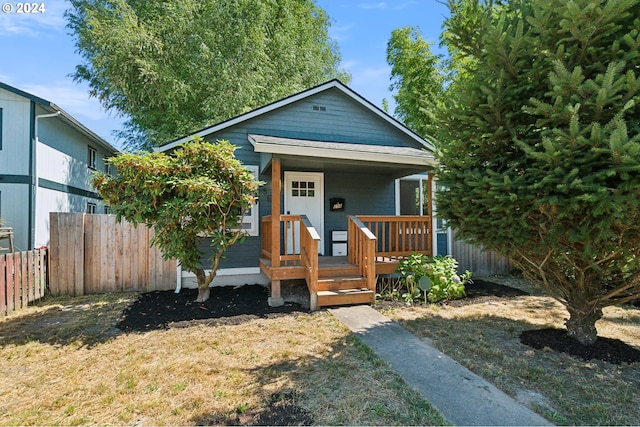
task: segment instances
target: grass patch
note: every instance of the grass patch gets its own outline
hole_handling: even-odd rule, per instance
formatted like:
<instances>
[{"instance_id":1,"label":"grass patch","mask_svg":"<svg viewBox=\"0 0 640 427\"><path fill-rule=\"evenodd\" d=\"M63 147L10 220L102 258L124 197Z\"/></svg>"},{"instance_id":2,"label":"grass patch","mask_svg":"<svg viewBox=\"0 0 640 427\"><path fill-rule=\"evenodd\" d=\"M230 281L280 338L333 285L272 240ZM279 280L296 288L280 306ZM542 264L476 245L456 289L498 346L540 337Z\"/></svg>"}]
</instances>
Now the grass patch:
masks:
<instances>
[{"instance_id":1,"label":"grass patch","mask_svg":"<svg viewBox=\"0 0 640 427\"><path fill-rule=\"evenodd\" d=\"M0 321L0 367L3 377L0 387L0 425L47 425L126 424L149 425L250 424L262 413L284 401L294 400L317 425L441 425L446 422L437 412L330 314L323 312L266 319L257 318L235 325L202 325L141 333L122 334L113 329L123 310L137 294L103 294L74 298L50 299Z\"/></svg>"},{"instance_id":2,"label":"grass patch","mask_svg":"<svg viewBox=\"0 0 640 427\"><path fill-rule=\"evenodd\" d=\"M427 338L440 350L556 424L567 425L640 425L640 363L616 365L598 361L586 362L568 355L548 350L534 350L520 343L519 336L522 331L547 327L561 328L568 314L562 305L548 297L534 295L495 302L486 302L459 307L445 306L417 306L384 310L384 314L398 321L406 328L420 337ZM605 308L603 319L596 324L600 336L619 339L640 349L640 309L626 306Z\"/></svg>"}]
</instances>

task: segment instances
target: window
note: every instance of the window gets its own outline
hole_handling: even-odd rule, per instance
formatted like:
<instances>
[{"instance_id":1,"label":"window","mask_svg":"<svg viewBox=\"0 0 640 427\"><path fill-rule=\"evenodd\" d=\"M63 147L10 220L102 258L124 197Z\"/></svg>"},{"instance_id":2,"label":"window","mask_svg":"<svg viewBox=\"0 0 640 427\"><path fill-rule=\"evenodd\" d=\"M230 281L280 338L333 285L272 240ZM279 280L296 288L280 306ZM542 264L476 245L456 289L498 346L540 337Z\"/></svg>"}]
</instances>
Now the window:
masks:
<instances>
[{"instance_id":1,"label":"window","mask_svg":"<svg viewBox=\"0 0 640 427\"><path fill-rule=\"evenodd\" d=\"M292 193L292 197L315 197L315 182L311 181L292 181L292 187L291 191Z\"/></svg>"},{"instance_id":2,"label":"window","mask_svg":"<svg viewBox=\"0 0 640 427\"><path fill-rule=\"evenodd\" d=\"M110 207L108 206L104 206L104 214L109 214L110 212Z\"/></svg>"},{"instance_id":3,"label":"window","mask_svg":"<svg viewBox=\"0 0 640 427\"><path fill-rule=\"evenodd\" d=\"M95 203L88 202L87 204L87 208L86 213L91 214L96 214L96 211L97 207Z\"/></svg>"},{"instance_id":4,"label":"window","mask_svg":"<svg viewBox=\"0 0 640 427\"><path fill-rule=\"evenodd\" d=\"M259 206L257 201L245 215L242 222L242 229L248 232L250 236L259 236ZM255 166L245 165L246 168L253 174L255 179L258 180L259 178L259 167Z\"/></svg>"},{"instance_id":5,"label":"window","mask_svg":"<svg viewBox=\"0 0 640 427\"><path fill-rule=\"evenodd\" d=\"M399 182L399 195L400 215L428 215L429 211L428 210L428 184L427 175L423 178L411 179L401 179Z\"/></svg>"},{"instance_id":6,"label":"window","mask_svg":"<svg viewBox=\"0 0 640 427\"><path fill-rule=\"evenodd\" d=\"M110 175L111 175L111 169L110 164L109 164L107 159L105 157L103 162L104 164L104 170L105 174Z\"/></svg>"},{"instance_id":7,"label":"window","mask_svg":"<svg viewBox=\"0 0 640 427\"><path fill-rule=\"evenodd\" d=\"M3 110L4 109L0 108L0 150L2 150L2 144L3 138L2 140L3 128Z\"/></svg>"},{"instance_id":8,"label":"window","mask_svg":"<svg viewBox=\"0 0 640 427\"><path fill-rule=\"evenodd\" d=\"M88 168L96 170L97 154L96 149L93 149L95 148L89 146L88 149Z\"/></svg>"}]
</instances>

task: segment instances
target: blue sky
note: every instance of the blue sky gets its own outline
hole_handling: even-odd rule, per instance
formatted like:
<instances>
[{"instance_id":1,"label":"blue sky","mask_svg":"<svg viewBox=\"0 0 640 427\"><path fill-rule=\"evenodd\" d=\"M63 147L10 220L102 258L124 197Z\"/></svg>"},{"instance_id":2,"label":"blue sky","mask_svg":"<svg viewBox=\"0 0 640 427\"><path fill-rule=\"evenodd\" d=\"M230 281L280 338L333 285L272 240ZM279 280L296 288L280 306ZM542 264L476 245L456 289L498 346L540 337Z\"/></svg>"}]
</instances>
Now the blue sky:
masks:
<instances>
[{"instance_id":1,"label":"blue sky","mask_svg":"<svg viewBox=\"0 0 640 427\"><path fill-rule=\"evenodd\" d=\"M98 101L88 96L86 85L75 83L69 76L80 61L80 57L75 52L73 37L69 34L63 14L69 3L63 0L44 0L44 13L30 14L17 14L18 1L2 0L3 10L8 3L13 11L9 13L0 12L0 81L55 103L106 140L118 146L111 132L120 128L122 119L111 113L103 110ZM393 29L405 26L418 26L425 38L433 42L435 53L444 53L438 47L442 23L447 13L447 8L438 0L317 0L317 4L327 11L332 20L330 34L338 43L342 57L342 67L350 72L352 76L350 87L376 105L381 106L383 98L392 101L389 89L390 69L386 62L386 44Z\"/></svg>"}]
</instances>

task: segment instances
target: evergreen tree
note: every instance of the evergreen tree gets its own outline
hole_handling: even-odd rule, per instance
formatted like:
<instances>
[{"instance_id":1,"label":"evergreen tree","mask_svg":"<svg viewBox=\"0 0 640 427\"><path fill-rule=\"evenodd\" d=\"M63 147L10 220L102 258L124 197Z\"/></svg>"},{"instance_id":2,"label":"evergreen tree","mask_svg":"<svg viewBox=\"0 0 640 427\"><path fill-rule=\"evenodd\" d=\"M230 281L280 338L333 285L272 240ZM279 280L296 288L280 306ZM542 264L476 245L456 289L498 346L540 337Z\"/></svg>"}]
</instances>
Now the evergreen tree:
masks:
<instances>
[{"instance_id":1,"label":"evergreen tree","mask_svg":"<svg viewBox=\"0 0 640 427\"><path fill-rule=\"evenodd\" d=\"M588 345L597 339L595 324L606 305L621 304L640 298L640 30L640 0L517 0L503 3L474 0L450 0L451 18L447 21L444 36L461 69L461 75L448 90L446 108L441 111L440 181L446 188L438 194L438 211L466 239L511 258L527 277L565 305L570 315L566 322L569 335Z\"/></svg>"}]
</instances>

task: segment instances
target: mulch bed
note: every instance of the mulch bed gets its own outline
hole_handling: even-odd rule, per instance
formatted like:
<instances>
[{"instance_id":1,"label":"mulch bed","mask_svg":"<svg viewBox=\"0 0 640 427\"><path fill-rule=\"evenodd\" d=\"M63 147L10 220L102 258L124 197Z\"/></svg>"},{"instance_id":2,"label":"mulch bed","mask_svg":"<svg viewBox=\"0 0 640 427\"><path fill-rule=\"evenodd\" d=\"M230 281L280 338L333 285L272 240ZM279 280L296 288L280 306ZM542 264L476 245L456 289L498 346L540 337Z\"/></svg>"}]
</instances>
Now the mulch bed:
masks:
<instances>
[{"instance_id":1,"label":"mulch bed","mask_svg":"<svg viewBox=\"0 0 640 427\"><path fill-rule=\"evenodd\" d=\"M544 329L523 331L520 337L522 343L536 349L549 349L568 354L582 359L586 361L593 360L599 360L618 365L624 363L633 363L640 362L640 350L634 348L620 340L603 337L599 337L594 344L587 346L582 344L573 338L568 336L566 330L551 328Z\"/></svg>"},{"instance_id":2,"label":"mulch bed","mask_svg":"<svg viewBox=\"0 0 640 427\"><path fill-rule=\"evenodd\" d=\"M199 324L219 325L224 324L239 324L255 318L270 318L298 313L305 311L299 304L289 303L279 307L270 307L267 302L269 295L268 291L265 287L258 285L246 285L237 287L212 287L209 300L203 303L194 302L198 293L196 289L183 289L177 294L173 291L157 291L141 294L134 303L124 310L122 319L115 327L125 332L139 332L176 327L187 327Z\"/></svg>"},{"instance_id":3,"label":"mulch bed","mask_svg":"<svg viewBox=\"0 0 640 427\"><path fill-rule=\"evenodd\" d=\"M117 328L125 332L139 332L176 327L186 327L198 324L220 325L225 324L239 324L255 318L270 318L307 312L306 308L296 303L288 302L282 307L270 307L267 303L268 291L265 287L257 285L247 285L238 287L215 287L211 289L211 298L204 303L196 303L197 290L183 289L178 295L172 291L158 291L141 294L137 300L125 310ZM592 346L584 346L575 340L567 336L565 330L549 329L524 331L521 336L521 342L526 345L538 349L546 348L565 353L587 360L600 360L618 364L640 362L640 351L619 340L600 337ZM474 280L473 284L467 286L467 297L459 300L442 302L443 306L453 306L458 307L490 301L496 301L528 295L525 291L481 280ZM376 306L381 308L403 304L398 303L381 302Z\"/></svg>"}]
</instances>

